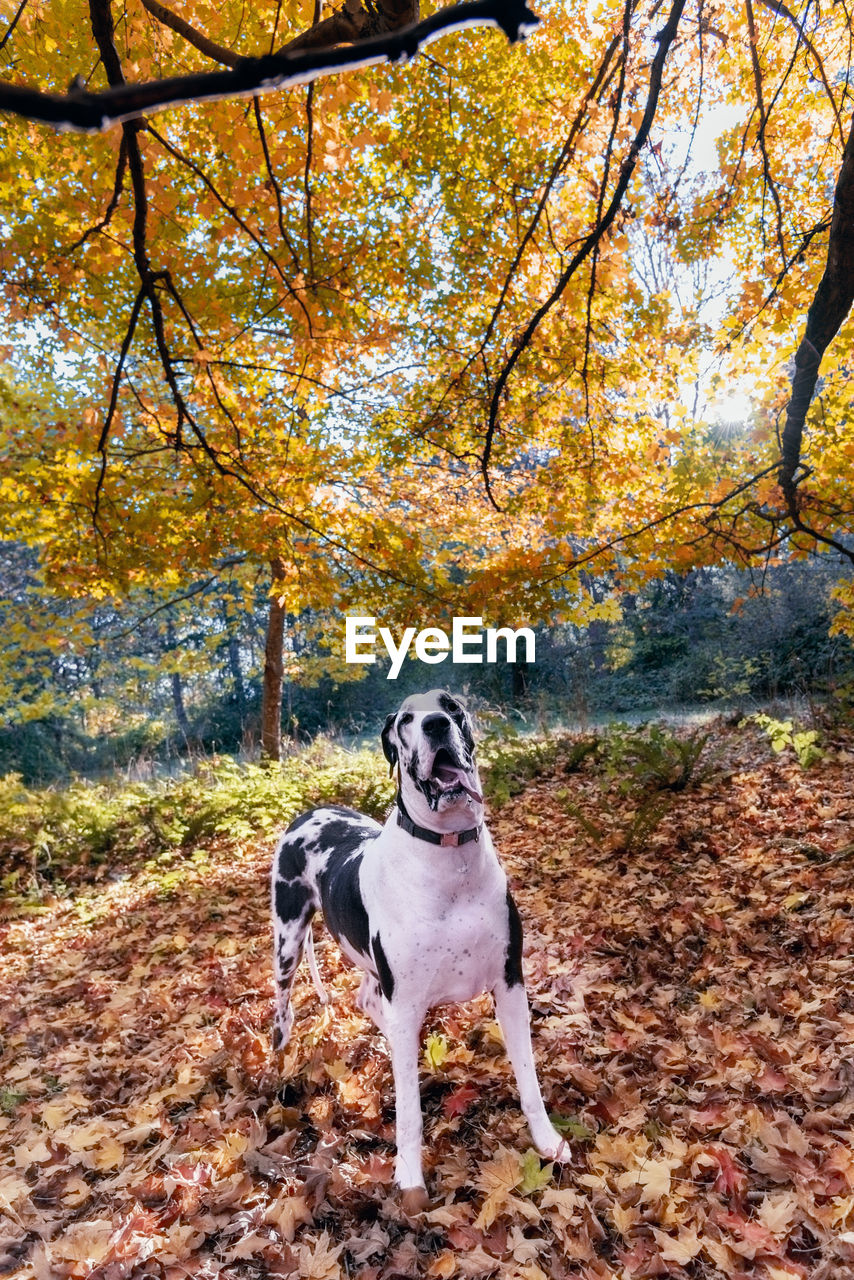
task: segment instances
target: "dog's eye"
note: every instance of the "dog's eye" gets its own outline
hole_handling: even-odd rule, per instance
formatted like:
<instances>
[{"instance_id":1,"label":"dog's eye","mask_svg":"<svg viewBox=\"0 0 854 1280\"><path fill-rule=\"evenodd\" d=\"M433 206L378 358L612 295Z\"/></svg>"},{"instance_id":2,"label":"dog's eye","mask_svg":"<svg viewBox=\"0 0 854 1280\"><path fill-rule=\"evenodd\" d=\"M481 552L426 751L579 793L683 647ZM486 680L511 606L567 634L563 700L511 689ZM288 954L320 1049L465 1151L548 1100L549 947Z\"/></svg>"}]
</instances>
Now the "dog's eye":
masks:
<instances>
[{"instance_id":1,"label":"dog's eye","mask_svg":"<svg viewBox=\"0 0 854 1280\"><path fill-rule=\"evenodd\" d=\"M405 713L401 715L398 721L398 725L401 726L411 722L413 719L413 713Z\"/></svg>"}]
</instances>

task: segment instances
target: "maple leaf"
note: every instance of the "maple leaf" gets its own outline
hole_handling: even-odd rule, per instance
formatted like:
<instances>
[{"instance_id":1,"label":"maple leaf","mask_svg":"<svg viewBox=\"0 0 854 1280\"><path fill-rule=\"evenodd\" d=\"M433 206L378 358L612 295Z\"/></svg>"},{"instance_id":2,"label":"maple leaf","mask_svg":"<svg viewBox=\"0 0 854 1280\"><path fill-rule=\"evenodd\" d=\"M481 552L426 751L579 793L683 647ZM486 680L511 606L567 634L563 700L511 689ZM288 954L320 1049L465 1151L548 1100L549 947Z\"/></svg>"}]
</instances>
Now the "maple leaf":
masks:
<instances>
[{"instance_id":1,"label":"maple leaf","mask_svg":"<svg viewBox=\"0 0 854 1280\"><path fill-rule=\"evenodd\" d=\"M517 1184L519 1191L523 1194L528 1195L541 1190L551 1181L554 1165L550 1162L543 1167L538 1153L532 1149L528 1149L522 1158L521 1177Z\"/></svg>"},{"instance_id":2,"label":"maple leaf","mask_svg":"<svg viewBox=\"0 0 854 1280\"><path fill-rule=\"evenodd\" d=\"M294 1238L297 1226L302 1223L309 1223L313 1220L313 1216L305 1198L299 1195L293 1195L284 1193L265 1209L264 1221L274 1226L285 1241L292 1242Z\"/></svg>"},{"instance_id":3,"label":"maple leaf","mask_svg":"<svg viewBox=\"0 0 854 1280\"><path fill-rule=\"evenodd\" d=\"M508 1202L512 1193L522 1180L524 1174L522 1157L517 1152L500 1146L496 1156L480 1166L477 1178L477 1185L488 1193L473 1226L481 1230L489 1227Z\"/></svg>"},{"instance_id":4,"label":"maple leaf","mask_svg":"<svg viewBox=\"0 0 854 1280\"><path fill-rule=\"evenodd\" d=\"M677 1237L671 1236L660 1230L653 1228L653 1234L660 1250L660 1257L665 1261L675 1262L680 1265L685 1266L693 1260L703 1247L703 1243L696 1233L687 1229L681 1229Z\"/></svg>"},{"instance_id":5,"label":"maple leaf","mask_svg":"<svg viewBox=\"0 0 854 1280\"><path fill-rule=\"evenodd\" d=\"M301 1244L298 1251L300 1271L300 1275L308 1280L339 1280L341 1273L341 1267L338 1260L343 1250L343 1244L331 1245L329 1233L325 1231L312 1243Z\"/></svg>"},{"instance_id":6,"label":"maple leaf","mask_svg":"<svg viewBox=\"0 0 854 1280\"><path fill-rule=\"evenodd\" d=\"M472 1103L480 1097L480 1091L474 1086L470 1084L465 1084L458 1087L443 1100L443 1114L449 1119L462 1115L468 1110Z\"/></svg>"}]
</instances>

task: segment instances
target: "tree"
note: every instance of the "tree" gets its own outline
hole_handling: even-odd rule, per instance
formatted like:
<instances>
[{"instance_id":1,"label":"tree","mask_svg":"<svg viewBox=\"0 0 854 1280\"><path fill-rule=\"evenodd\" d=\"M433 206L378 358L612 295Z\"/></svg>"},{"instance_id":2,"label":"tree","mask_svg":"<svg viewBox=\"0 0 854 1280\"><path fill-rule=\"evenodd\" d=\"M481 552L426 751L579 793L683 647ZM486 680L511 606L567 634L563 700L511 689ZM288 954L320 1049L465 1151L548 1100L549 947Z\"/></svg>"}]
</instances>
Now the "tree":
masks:
<instances>
[{"instance_id":1,"label":"tree","mask_svg":"<svg viewBox=\"0 0 854 1280\"><path fill-rule=\"evenodd\" d=\"M276 562L275 609L381 607L389 618L458 611L507 618L591 615L585 574L607 571L632 588L667 568L808 552L828 541L841 552L854 500L846 364L830 366L811 420L807 476L794 414L781 456L774 427L789 398L785 364L825 266L839 287L820 341L845 349L849 171L847 19L840 8L797 14L775 0L687 8L678 0L665 16L655 5L543 6L541 28L524 48L479 33L456 35L405 70L363 70L262 98L194 104L90 138L59 136L9 115L0 184L13 218L2 268L13 368L63 383L67 405L11 440L12 466L27 454L32 469L12 500L52 579L73 592L128 593L153 580L179 593L235 555L261 569ZM3 40L4 82L62 85L93 64L92 88L201 74L277 46L283 9L257 4L244 23L232 4L175 15L151 0L113 18L104 0L43 14L25 3ZM708 430L703 399L749 376L758 394L751 428L723 439ZM321 42L331 31L296 7L286 16ZM715 152L696 141L716 112L722 123ZM386 27L415 13L381 9ZM343 31L356 5L328 19Z\"/></svg>"}]
</instances>

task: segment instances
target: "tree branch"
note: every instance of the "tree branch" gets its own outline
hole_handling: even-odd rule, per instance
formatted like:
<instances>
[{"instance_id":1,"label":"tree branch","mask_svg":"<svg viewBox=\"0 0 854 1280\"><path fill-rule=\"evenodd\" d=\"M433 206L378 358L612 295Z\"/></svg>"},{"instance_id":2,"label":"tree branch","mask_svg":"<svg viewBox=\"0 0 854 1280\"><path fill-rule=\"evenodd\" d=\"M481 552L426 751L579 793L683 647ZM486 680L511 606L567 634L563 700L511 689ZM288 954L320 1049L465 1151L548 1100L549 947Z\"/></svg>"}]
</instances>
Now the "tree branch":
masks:
<instances>
[{"instance_id":1,"label":"tree branch","mask_svg":"<svg viewBox=\"0 0 854 1280\"><path fill-rule=\"evenodd\" d=\"M748 25L751 58L757 105L760 121L757 139L762 159L763 177L766 187L770 190L775 208L778 246L784 269L787 264L782 219L782 210L778 191L771 172L765 137L770 111L765 108L762 75L758 52L758 42L752 0L745 0L745 7Z\"/></svg>"},{"instance_id":2,"label":"tree branch","mask_svg":"<svg viewBox=\"0 0 854 1280\"><path fill-rule=\"evenodd\" d=\"M197 49L211 59L231 68L237 68L243 60L241 56L215 42L192 26L157 0L142 0L143 7L157 20L181 36Z\"/></svg>"},{"instance_id":3,"label":"tree branch","mask_svg":"<svg viewBox=\"0 0 854 1280\"><path fill-rule=\"evenodd\" d=\"M43 92L25 85L0 83L0 110L63 130L100 132L116 124L137 119L148 112L185 102L250 96L314 80L333 73L386 62L402 62L413 58L421 47L442 34L472 26L496 26L513 42L523 37L539 20L523 0L463 0L399 31L371 37L341 48L291 52L287 49L261 57L244 59L235 69L194 74L138 84L113 84L110 89L99 93L77 92L65 95Z\"/></svg>"},{"instance_id":4,"label":"tree branch","mask_svg":"<svg viewBox=\"0 0 854 1280\"><path fill-rule=\"evenodd\" d=\"M782 0L758 0L761 4L772 12L783 16L790 21L798 33L800 40L813 58L817 66L820 78L835 115L841 143L844 145L844 135L841 114L828 81L822 59L807 35L802 24Z\"/></svg>"},{"instance_id":5,"label":"tree branch","mask_svg":"<svg viewBox=\"0 0 854 1280\"><path fill-rule=\"evenodd\" d=\"M4 47L12 35L26 7L28 0L21 0L19 7L9 26L0 41L0 52Z\"/></svg>"},{"instance_id":6,"label":"tree branch","mask_svg":"<svg viewBox=\"0 0 854 1280\"><path fill-rule=\"evenodd\" d=\"M685 0L674 0L666 25L657 35L658 47L650 70L650 85L642 121L620 169L615 190L607 209L590 232L557 282L551 294L534 315L514 347L497 380L490 405L481 468L487 495L493 506L498 510L489 479L489 461L497 426L500 401L509 377L520 357L529 344L541 322L561 297L578 268L598 244L613 223L631 179L639 155L648 138L658 105L665 60L676 35Z\"/></svg>"}]
</instances>

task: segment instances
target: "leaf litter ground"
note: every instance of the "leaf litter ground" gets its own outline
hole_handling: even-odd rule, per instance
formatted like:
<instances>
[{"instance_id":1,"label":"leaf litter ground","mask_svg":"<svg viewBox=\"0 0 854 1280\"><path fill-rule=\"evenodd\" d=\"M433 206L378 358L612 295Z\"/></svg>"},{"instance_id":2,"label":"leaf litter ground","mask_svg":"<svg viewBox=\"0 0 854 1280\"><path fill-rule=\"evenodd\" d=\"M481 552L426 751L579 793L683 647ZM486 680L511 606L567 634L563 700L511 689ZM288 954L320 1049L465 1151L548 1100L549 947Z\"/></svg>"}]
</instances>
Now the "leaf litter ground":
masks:
<instances>
[{"instance_id":1,"label":"leaf litter ground","mask_svg":"<svg viewBox=\"0 0 854 1280\"><path fill-rule=\"evenodd\" d=\"M754 734L717 730L715 774L675 797L638 849L631 847L633 801L605 785L589 761L568 775L560 760L494 816L491 824L526 924L526 963L536 1053L547 1100L572 1140L572 1164L552 1169L532 1153L488 999L434 1012L428 1025L422 1074L426 1160L434 1208L416 1221L402 1215L392 1188L393 1100L390 1066L382 1039L354 1009L357 976L318 927L318 950L332 1005L321 1008L306 975L297 981L295 1037L283 1063L270 1063L271 996L267 879L269 847L218 843L170 873L133 869L33 918L8 920L2 927L2 1056L0 1060L0 1274L22 1278L110 1280L302 1276L321 1280L475 1276L628 1278L652 1276L832 1280L854 1277L854 924L852 920L854 751L841 745L810 771L759 746Z\"/></svg>"}]
</instances>

